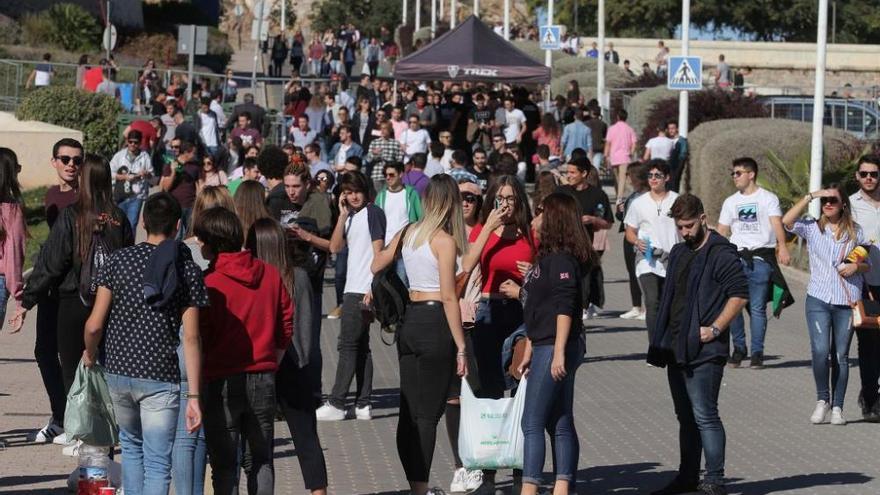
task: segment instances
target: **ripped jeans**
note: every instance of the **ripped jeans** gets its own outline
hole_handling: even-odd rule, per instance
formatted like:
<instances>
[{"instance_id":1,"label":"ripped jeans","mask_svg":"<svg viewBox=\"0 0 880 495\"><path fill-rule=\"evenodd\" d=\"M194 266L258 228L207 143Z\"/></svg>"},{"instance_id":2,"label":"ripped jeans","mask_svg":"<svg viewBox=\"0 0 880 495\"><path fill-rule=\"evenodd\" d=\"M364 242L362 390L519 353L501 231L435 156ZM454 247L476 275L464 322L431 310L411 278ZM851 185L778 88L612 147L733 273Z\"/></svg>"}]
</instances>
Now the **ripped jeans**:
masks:
<instances>
[{"instance_id":1,"label":"ripped jeans","mask_svg":"<svg viewBox=\"0 0 880 495\"><path fill-rule=\"evenodd\" d=\"M848 355L853 334L852 319L852 309L845 305L832 305L807 294L805 303L807 324L810 337L813 373L816 385L817 399L831 402L832 407L843 407L849 374Z\"/></svg>"}]
</instances>

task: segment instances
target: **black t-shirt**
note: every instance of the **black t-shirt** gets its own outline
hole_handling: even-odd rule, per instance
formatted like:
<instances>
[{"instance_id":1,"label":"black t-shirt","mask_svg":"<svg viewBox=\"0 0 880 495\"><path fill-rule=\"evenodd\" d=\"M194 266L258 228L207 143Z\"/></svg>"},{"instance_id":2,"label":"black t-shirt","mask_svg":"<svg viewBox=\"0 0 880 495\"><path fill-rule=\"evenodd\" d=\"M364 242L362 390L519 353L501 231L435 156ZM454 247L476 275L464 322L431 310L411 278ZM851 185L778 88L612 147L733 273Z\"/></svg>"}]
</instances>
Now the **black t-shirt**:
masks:
<instances>
[{"instance_id":1,"label":"black t-shirt","mask_svg":"<svg viewBox=\"0 0 880 495\"><path fill-rule=\"evenodd\" d=\"M677 347L674 343L677 341L681 328L682 324L687 325L687 322L682 321L682 316L686 313L685 309L688 304L688 281L691 263L696 257L697 251L688 248L682 250L675 271L672 275L675 286L670 311L670 316L668 325L672 338L674 353Z\"/></svg>"},{"instance_id":2,"label":"black t-shirt","mask_svg":"<svg viewBox=\"0 0 880 495\"><path fill-rule=\"evenodd\" d=\"M607 132L608 125L600 119L591 118L583 123L591 130L592 148L594 153L604 153L605 139Z\"/></svg>"},{"instance_id":3,"label":"black t-shirt","mask_svg":"<svg viewBox=\"0 0 880 495\"><path fill-rule=\"evenodd\" d=\"M482 172L477 170L472 166L466 167L467 171L471 173L476 176L478 180L478 184L483 192L487 190L490 177L490 173L488 169L484 169Z\"/></svg>"},{"instance_id":4,"label":"black t-shirt","mask_svg":"<svg viewBox=\"0 0 880 495\"><path fill-rule=\"evenodd\" d=\"M524 322L527 330L527 334L533 345L553 345L556 337L556 320L558 315L569 315L573 320L568 338L569 342L578 338L582 331L583 291L583 273L578 261L569 253L552 253L540 257L526 275L522 289L524 308Z\"/></svg>"},{"instance_id":5,"label":"black t-shirt","mask_svg":"<svg viewBox=\"0 0 880 495\"><path fill-rule=\"evenodd\" d=\"M492 119L494 114L495 113L485 106L481 109L475 107L470 113L470 117L469 118L479 124L488 124Z\"/></svg>"},{"instance_id":6,"label":"black t-shirt","mask_svg":"<svg viewBox=\"0 0 880 495\"><path fill-rule=\"evenodd\" d=\"M609 222L613 223L613 216L607 194L600 188L591 186L581 190L577 190L573 187L568 185L559 187L559 191L570 195L576 199L580 205L582 214L599 217ZM595 230L593 225L586 225L586 228L591 237Z\"/></svg>"}]
</instances>

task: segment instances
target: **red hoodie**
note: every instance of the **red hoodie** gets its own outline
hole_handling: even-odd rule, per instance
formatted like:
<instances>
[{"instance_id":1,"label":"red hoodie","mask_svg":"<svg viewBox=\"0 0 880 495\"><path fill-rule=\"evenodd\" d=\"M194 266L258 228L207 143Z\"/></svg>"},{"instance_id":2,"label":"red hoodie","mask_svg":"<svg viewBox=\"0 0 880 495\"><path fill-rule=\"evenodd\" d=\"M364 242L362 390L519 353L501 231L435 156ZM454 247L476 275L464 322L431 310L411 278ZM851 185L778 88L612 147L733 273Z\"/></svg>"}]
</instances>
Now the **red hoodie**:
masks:
<instances>
[{"instance_id":1,"label":"red hoodie","mask_svg":"<svg viewBox=\"0 0 880 495\"><path fill-rule=\"evenodd\" d=\"M249 251L233 253L223 253L218 256L204 278L211 306L200 311L200 323L203 352L203 377L208 381L244 372L277 371L277 351L286 350L291 342L293 327L293 304L277 269L253 257Z\"/></svg>"}]
</instances>

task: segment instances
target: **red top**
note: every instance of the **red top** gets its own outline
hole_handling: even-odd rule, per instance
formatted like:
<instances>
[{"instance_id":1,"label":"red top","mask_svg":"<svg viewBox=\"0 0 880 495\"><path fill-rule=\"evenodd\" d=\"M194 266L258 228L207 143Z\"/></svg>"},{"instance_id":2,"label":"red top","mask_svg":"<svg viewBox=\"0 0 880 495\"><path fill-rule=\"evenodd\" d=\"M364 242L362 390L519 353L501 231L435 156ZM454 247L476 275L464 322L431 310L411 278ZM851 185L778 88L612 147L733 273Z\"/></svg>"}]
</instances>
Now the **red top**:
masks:
<instances>
[{"instance_id":1,"label":"red top","mask_svg":"<svg viewBox=\"0 0 880 495\"><path fill-rule=\"evenodd\" d=\"M510 279L522 286L523 278L518 269L515 262L520 261L532 263L534 259L534 253L525 236L520 236L516 239L504 239L492 231L480 256L480 266L483 280L481 293L500 293L499 287L506 280ZM474 243L482 231L482 224L476 224L469 235L469 242Z\"/></svg>"},{"instance_id":2,"label":"red top","mask_svg":"<svg viewBox=\"0 0 880 495\"><path fill-rule=\"evenodd\" d=\"M287 349L290 344L293 330L293 304L277 269L253 257L248 250L234 253L221 253L207 272L204 278L211 306L200 311L200 331L202 339L203 371L204 379L208 381L244 372L277 371L277 351Z\"/></svg>"},{"instance_id":3,"label":"red top","mask_svg":"<svg viewBox=\"0 0 880 495\"><path fill-rule=\"evenodd\" d=\"M140 148L143 151L149 151L151 147L157 138L157 132L150 122L145 120L136 120L131 122L130 127L131 130L137 130L142 133L142 138Z\"/></svg>"},{"instance_id":4,"label":"red top","mask_svg":"<svg viewBox=\"0 0 880 495\"><path fill-rule=\"evenodd\" d=\"M98 86L103 80L102 70L100 66L96 67L93 67L85 71L83 78L83 89L84 89L90 92L96 92Z\"/></svg>"}]
</instances>

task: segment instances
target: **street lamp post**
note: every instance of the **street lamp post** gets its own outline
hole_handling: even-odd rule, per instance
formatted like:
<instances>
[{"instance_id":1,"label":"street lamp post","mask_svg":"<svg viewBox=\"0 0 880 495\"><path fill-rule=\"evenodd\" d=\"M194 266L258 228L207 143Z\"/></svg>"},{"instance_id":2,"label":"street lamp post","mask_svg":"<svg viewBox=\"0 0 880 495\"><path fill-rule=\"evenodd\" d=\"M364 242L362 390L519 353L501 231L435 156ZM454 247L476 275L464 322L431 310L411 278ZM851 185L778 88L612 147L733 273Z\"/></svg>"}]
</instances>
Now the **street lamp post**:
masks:
<instances>
[{"instance_id":1,"label":"street lamp post","mask_svg":"<svg viewBox=\"0 0 880 495\"><path fill-rule=\"evenodd\" d=\"M554 0L548 0L548 8L546 26L553 26L554 12ZM550 102L550 85L547 84L545 92L545 100L544 102L545 106L544 110L545 112L549 110ZM552 70L552 51L548 49L549 50L545 50L545 65Z\"/></svg>"},{"instance_id":2,"label":"street lamp post","mask_svg":"<svg viewBox=\"0 0 880 495\"><path fill-rule=\"evenodd\" d=\"M823 143L823 134L824 102L828 13L828 0L819 0L819 5L817 35L816 64L813 110L809 190L814 191L820 189L822 185ZM819 218L820 210L818 201L813 201L810 205L809 213L815 218Z\"/></svg>"},{"instance_id":3,"label":"street lamp post","mask_svg":"<svg viewBox=\"0 0 880 495\"><path fill-rule=\"evenodd\" d=\"M608 110L605 95L605 27L605 0L598 0L598 54L597 63L598 67L597 74L597 99L599 103L601 114L604 119L608 119Z\"/></svg>"},{"instance_id":4,"label":"street lamp post","mask_svg":"<svg viewBox=\"0 0 880 495\"><path fill-rule=\"evenodd\" d=\"M510 0L504 0L503 9L503 34L505 39L508 40L510 39Z\"/></svg>"},{"instance_id":5,"label":"street lamp post","mask_svg":"<svg viewBox=\"0 0 880 495\"><path fill-rule=\"evenodd\" d=\"M681 38L681 52L682 56L689 56L689 36L690 14L690 0L683 0L682 9ZM679 111L678 126L681 137L687 137L689 126L688 127L689 110L688 91L680 91L679 96Z\"/></svg>"}]
</instances>

